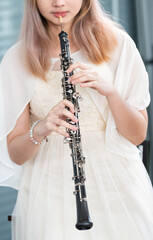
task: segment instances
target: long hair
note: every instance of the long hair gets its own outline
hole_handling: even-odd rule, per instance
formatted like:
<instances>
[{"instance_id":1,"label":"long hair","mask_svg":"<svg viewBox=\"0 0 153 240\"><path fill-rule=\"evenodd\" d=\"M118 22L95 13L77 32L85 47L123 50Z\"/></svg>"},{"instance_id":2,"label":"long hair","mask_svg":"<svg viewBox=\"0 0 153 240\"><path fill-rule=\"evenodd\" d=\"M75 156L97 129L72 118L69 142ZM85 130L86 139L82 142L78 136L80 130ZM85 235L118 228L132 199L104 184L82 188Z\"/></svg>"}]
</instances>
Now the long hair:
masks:
<instances>
[{"instance_id":1,"label":"long hair","mask_svg":"<svg viewBox=\"0 0 153 240\"><path fill-rule=\"evenodd\" d=\"M96 64L99 64L105 61L109 61L111 53L117 44L117 41L115 29L115 25L116 25L102 9L98 1L99 0L83 0L81 8L79 12L75 17L72 26L72 38L74 42L78 47L78 48L83 50L88 57L90 61ZM46 74L49 70L51 65L50 57L48 51L50 44L50 37L48 29L47 21L40 13L37 6L36 0L26 0L26 4L21 28L21 37L26 65L28 70L35 76L46 80Z\"/></svg>"}]
</instances>

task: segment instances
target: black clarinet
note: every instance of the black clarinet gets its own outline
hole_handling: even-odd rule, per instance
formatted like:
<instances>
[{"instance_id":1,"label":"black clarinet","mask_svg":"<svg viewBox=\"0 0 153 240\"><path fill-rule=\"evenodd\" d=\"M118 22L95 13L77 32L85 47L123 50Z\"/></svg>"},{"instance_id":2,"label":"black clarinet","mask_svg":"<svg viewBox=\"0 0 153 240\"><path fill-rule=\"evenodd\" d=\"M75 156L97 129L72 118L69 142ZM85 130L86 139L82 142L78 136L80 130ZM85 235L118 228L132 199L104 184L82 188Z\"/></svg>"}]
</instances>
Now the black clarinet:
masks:
<instances>
[{"instance_id":1,"label":"black clarinet","mask_svg":"<svg viewBox=\"0 0 153 240\"><path fill-rule=\"evenodd\" d=\"M69 129L66 129L67 133L69 134L69 138L64 137L64 143L69 143L69 146L71 150L71 154L72 158L73 166L74 177L72 179L74 180L75 188L74 195L75 193L76 199L77 221L76 225L75 225L78 230L86 230L90 229L93 225L93 223L91 222L88 208L86 192L85 185L85 180L86 180L84 168L85 161L85 157L83 156L81 142L81 136L80 132L79 121L76 123L72 122L71 119L67 118L67 122L76 126L77 127L77 131L73 131ZM73 75L73 71L68 75L66 71L72 63L73 62L70 56L69 43L67 35L67 33L62 30L61 31L59 35L61 50L60 58L61 60L61 69L64 75L62 79L63 95L63 99L66 99L73 103L75 111L74 114L78 120L78 113L80 112L78 100L82 98L81 97L77 91L76 93L76 87L73 85L68 81L70 76ZM69 110L68 106L66 108ZM61 22L61 26L62 28L62 24Z\"/></svg>"}]
</instances>

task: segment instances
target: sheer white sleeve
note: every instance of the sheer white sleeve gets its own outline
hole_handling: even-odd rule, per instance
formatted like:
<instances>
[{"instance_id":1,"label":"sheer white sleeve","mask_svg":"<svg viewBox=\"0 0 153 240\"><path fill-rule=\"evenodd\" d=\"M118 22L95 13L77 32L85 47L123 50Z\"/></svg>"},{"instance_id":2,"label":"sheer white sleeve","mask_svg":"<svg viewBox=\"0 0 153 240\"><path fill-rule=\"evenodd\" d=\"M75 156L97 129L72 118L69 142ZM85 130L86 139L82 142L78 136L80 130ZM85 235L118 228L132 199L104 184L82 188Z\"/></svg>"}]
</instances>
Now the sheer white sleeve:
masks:
<instances>
[{"instance_id":1,"label":"sheer white sleeve","mask_svg":"<svg viewBox=\"0 0 153 240\"><path fill-rule=\"evenodd\" d=\"M150 102L149 84L148 77L144 64L140 55L137 49L133 40L126 33L122 32L122 36L123 42L121 50L118 58L119 60L117 65L115 78L114 81L114 85L123 98L131 105L137 110L141 110L146 109ZM108 119L106 138L107 147L113 152L117 152L121 155L130 155L131 158L135 158L138 152L139 152L136 146L135 146L130 142L119 134L116 128L115 122L110 111Z\"/></svg>"},{"instance_id":2,"label":"sheer white sleeve","mask_svg":"<svg viewBox=\"0 0 153 240\"><path fill-rule=\"evenodd\" d=\"M141 110L145 109L149 104L150 103L149 84L148 77L148 73L147 73L143 62L139 52L133 40L125 33L123 34L124 40L123 47L122 49L120 58L117 69L115 81L115 85L118 90L128 103L135 107L136 109Z\"/></svg>"},{"instance_id":3,"label":"sheer white sleeve","mask_svg":"<svg viewBox=\"0 0 153 240\"><path fill-rule=\"evenodd\" d=\"M27 73L24 67L22 60L22 52L21 45L22 44L18 43L11 48L10 48L4 57L1 63L0 68L0 186L7 186L12 187L18 190L20 175L23 168L13 163L9 157L7 147L7 135L12 131L15 126L17 120L20 115L24 109L31 99L37 86L40 82L38 79L34 78Z\"/></svg>"},{"instance_id":4,"label":"sheer white sleeve","mask_svg":"<svg viewBox=\"0 0 153 240\"><path fill-rule=\"evenodd\" d=\"M134 42L127 33L119 30L118 39L119 44L116 50L113 54L111 61L107 63L104 63L96 67L101 74L107 77L114 85L117 90L124 99L137 110L143 110L149 105L150 101L149 86L148 75L141 57L136 47ZM130 142L119 134L116 128L115 122L111 113L108 108L107 100L101 95L96 93L96 91L90 89L88 90L107 124L106 125L106 131L105 140L106 146L110 151L118 154L124 156L129 154L131 158L138 156L138 149Z\"/></svg>"}]
</instances>

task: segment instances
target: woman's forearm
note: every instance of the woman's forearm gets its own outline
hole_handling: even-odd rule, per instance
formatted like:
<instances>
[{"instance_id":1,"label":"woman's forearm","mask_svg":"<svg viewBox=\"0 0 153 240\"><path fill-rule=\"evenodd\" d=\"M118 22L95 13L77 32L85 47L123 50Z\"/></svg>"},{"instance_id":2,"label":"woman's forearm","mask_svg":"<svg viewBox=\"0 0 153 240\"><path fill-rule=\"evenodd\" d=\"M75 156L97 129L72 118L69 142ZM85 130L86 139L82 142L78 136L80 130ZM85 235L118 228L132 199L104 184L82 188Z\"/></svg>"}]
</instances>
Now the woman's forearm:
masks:
<instances>
[{"instance_id":1,"label":"woman's forearm","mask_svg":"<svg viewBox=\"0 0 153 240\"><path fill-rule=\"evenodd\" d=\"M145 139L147 131L147 123L148 125L147 119L147 115L146 117L139 111L135 109L122 98L116 90L115 90L106 97L111 111L115 121L118 132L124 137L130 141L135 145L138 145Z\"/></svg>"},{"instance_id":2,"label":"woman's forearm","mask_svg":"<svg viewBox=\"0 0 153 240\"><path fill-rule=\"evenodd\" d=\"M35 144L31 141L30 136L30 132L29 109L29 105L27 105L27 106L17 121L16 125L12 131L12 132L8 134L7 139L8 150L10 157L12 161L20 165L21 165L32 158L35 157L38 151L40 145ZM73 131L77 131L77 127L72 125L73 124L67 123L64 119L68 118L72 121L77 123L78 121L74 114L74 105L69 101L65 99L58 103L51 109L46 117L40 121L35 122L34 124L33 133L33 137L36 141L40 142L50 135L53 131L65 137L69 136L67 132L60 128L61 127L67 128Z\"/></svg>"},{"instance_id":3,"label":"woman's forearm","mask_svg":"<svg viewBox=\"0 0 153 240\"><path fill-rule=\"evenodd\" d=\"M27 161L33 158L37 153L40 145L37 145L32 142L29 135L29 131L23 135L19 136L17 136L13 139L12 140L8 145L8 150L11 160L17 164L20 165L24 164Z\"/></svg>"}]
</instances>

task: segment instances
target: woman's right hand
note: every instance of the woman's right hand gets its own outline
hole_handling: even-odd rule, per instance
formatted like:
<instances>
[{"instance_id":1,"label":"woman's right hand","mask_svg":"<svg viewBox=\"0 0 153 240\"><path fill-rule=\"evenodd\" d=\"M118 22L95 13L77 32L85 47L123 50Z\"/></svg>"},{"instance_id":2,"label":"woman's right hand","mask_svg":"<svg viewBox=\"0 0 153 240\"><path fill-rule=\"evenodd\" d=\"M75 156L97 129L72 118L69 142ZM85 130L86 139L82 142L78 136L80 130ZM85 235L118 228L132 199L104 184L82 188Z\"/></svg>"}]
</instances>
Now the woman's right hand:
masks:
<instances>
[{"instance_id":1,"label":"woman's right hand","mask_svg":"<svg viewBox=\"0 0 153 240\"><path fill-rule=\"evenodd\" d=\"M69 101L65 99L61 101L51 109L46 117L36 125L33 132L34 138L41 141L44 137L49 135L54 131L66 137L69 137L69 134L65 131L60 128L61 126L69 129L75 131L77 130L77 127L73 125L66 122L67 117L68 118L72 120L70 121L77 123L78 121L78 120L74 115L74 105ZM68 111L66 108L67 106L69 109Z\"/></svg>"}]
</instances>

